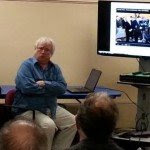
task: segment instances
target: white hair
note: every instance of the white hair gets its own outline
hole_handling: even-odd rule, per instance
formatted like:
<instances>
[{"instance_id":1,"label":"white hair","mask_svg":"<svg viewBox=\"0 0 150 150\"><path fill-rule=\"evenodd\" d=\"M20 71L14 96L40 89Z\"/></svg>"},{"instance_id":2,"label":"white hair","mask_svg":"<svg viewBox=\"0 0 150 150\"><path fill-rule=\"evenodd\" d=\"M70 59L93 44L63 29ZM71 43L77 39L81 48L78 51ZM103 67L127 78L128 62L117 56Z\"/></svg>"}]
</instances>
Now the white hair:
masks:
<instances>
[{"instance_id":1,"label":"white hair","mask_svg":"<svg viewBox=\"0 0 150 150\"><path fill-rule=\"evenodd\" d=\"M54 41L50 38L46 37L42 37L38 39L35 43L35 50L37 48L39 44L44 44L51 45L52 46L51 53L52 55L54 53L55 49L55 45Z\"/></svg>"}]
</instances>

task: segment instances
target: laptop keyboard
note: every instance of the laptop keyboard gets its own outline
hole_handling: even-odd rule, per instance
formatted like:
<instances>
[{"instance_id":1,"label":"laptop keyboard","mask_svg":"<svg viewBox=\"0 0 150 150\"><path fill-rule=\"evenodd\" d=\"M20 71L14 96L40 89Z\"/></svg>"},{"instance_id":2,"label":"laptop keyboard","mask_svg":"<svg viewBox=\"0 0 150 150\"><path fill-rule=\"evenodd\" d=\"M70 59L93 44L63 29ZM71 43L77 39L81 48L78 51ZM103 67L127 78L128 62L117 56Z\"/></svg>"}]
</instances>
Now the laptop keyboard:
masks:
<instances>
[{"instance_id":1,"label":"laptop keyboard","mask_svg":"<svg viewBox=\"0 0 150 150\"><path fill-rule=\"evenodd\" d=\"M83 91L89 91L89 90L82 87L83 88L78 88L76 89L82 92Z\"/></svg>"}]
</instances>

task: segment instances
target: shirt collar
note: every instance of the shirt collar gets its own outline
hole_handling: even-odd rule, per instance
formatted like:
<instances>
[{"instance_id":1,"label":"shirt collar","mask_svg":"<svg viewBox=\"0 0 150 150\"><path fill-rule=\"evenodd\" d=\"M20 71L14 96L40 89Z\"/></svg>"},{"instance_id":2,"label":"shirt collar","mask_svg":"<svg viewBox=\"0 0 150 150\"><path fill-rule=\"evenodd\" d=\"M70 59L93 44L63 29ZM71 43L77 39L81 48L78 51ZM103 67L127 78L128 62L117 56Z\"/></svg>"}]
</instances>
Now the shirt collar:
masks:
<instances>
[{"instance_id":1,"label":"shirt collar","mask_svg":"<svg viewBox=\"0 0 150 150\"><path fill-rule=\"evenodd\" d=\"M32 57L32 58L34 65L38 62L36 58L34 57Z\"/></svg>"},{"instance_id":2,"label":"shirt collar","mask_svg":"<svg viewBox=\"0 0 150 150\"><path fill-rule=\"evenodd\" d=\"M34 66L36 64L38 64L38 60L33 56L32 58ZM55 65L54 64L52 61L49 61L48 63L48 67L49 65L50 67Z\"/></svg>"}]
</instances>

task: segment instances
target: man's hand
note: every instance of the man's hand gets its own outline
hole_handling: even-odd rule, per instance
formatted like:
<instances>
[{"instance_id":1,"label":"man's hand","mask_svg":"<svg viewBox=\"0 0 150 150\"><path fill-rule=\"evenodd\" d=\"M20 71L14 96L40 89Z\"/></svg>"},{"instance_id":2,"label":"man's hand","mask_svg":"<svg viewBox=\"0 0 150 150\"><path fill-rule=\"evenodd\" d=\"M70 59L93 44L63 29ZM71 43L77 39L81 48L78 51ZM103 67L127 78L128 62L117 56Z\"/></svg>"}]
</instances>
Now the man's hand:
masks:
<instances>
[{"instance_id":1,"label":"man's hand","mask_svg":"<svg viewBox=\"0 0 150 150\"><path fill-rule=\"evenodd\" d=\"M44 87L45 86L45 82L42 80L36 82L40 87Z\"/></svg>"}]
</instances>

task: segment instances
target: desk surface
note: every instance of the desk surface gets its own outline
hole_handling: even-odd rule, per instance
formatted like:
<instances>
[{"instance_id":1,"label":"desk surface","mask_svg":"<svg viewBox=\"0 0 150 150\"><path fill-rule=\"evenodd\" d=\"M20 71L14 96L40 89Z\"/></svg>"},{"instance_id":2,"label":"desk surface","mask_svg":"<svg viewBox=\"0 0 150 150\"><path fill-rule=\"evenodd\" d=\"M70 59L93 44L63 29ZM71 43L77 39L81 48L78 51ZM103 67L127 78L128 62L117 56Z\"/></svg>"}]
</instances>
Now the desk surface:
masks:
<instances>
[{"instance_id":1,"label":"desk surface","mask_svg":"<svg viewBox=\"0 0 150 150\"><path fill-rule=\"evenodd\" d=\"M150 88L150 83L141 83L129 82L125 82L119 81L116 83L123 84L131 85L138 88L142 87L140 88L147 87L145 88Z\"/></svg>"},{"instance_id":2,"label":"desk surface","mask_svg":"<svg viewBox=\"0 0 150 150\"><path fill-rule=\"evenodd\" d=\"M120 97L122 93L116 90L107 88L102 86L98 87L96 87L95 92L104 92L108 93L108 95L112 98ZM57 98L62 99L83 99L85 98L87 94L85 93L83 94L79 93L75 94L77 93L72 93L68 91L66 91L65 94L62 95ZM10 89L14 89L16 87L13 85L1 85L1 89L0 98L5 98L5 97L7 93Z\"/></svg>"}]
</instances>

